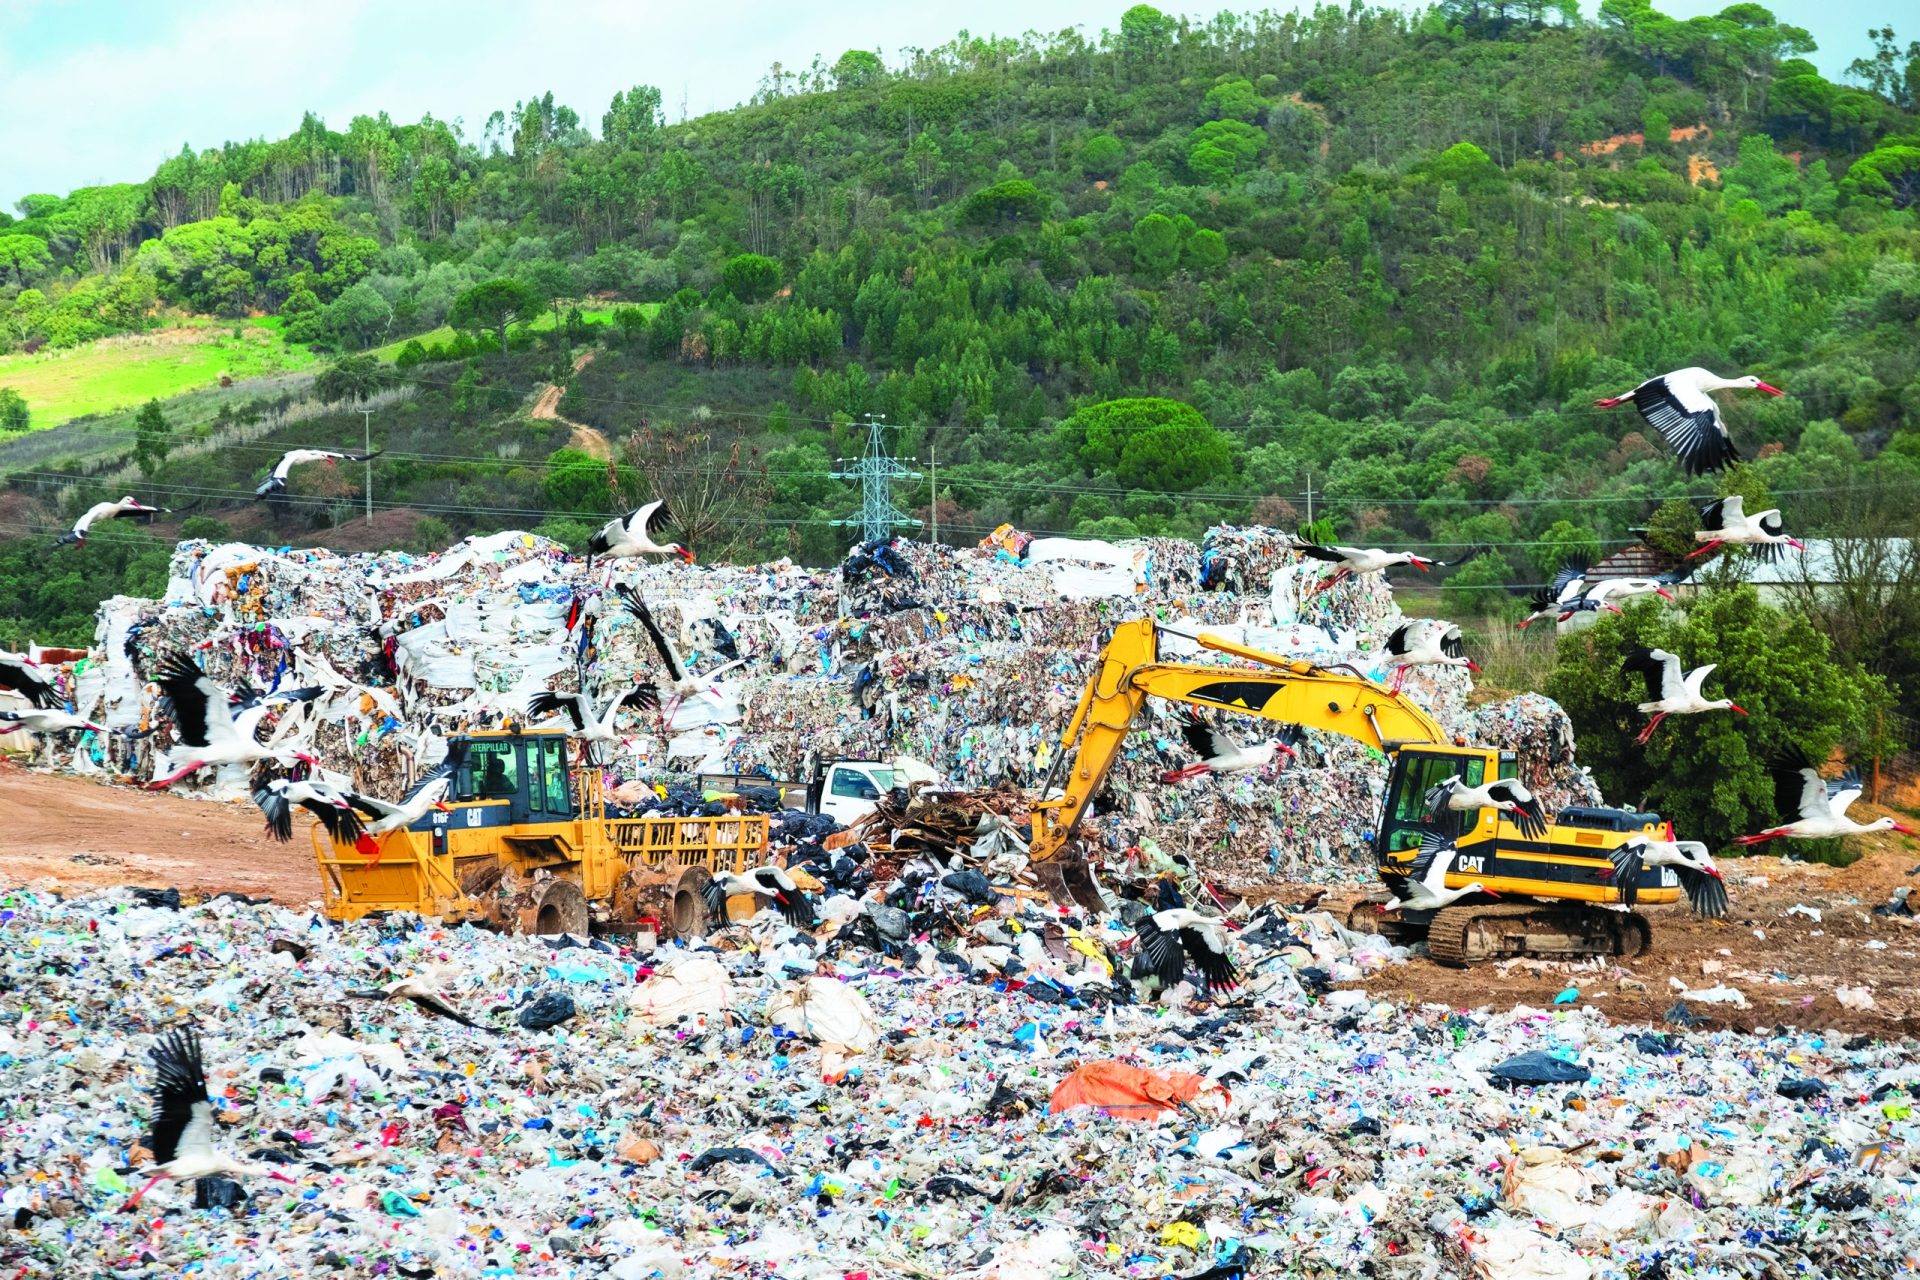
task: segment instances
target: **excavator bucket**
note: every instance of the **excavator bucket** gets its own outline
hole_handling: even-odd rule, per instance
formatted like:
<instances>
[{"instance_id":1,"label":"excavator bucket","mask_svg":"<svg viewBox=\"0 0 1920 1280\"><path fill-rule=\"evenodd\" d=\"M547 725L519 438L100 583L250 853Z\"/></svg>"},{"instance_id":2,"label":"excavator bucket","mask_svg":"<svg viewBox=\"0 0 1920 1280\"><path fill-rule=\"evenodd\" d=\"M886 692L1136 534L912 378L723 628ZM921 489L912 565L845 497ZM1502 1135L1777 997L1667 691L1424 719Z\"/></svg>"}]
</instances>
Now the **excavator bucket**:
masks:
<instances>
[{"instance_id":1,"label":"excavator bucket","mask_svg":"<svg viewBox=\"0 0 1920 1280\"><path fill-rule=\"evenodd\" d=\"M1051 859L1030 864L1040 886L1058 903L1098 915L1105 907L1089 866L1078 843L1070 841Z\"/></svg>"}]
</instances>

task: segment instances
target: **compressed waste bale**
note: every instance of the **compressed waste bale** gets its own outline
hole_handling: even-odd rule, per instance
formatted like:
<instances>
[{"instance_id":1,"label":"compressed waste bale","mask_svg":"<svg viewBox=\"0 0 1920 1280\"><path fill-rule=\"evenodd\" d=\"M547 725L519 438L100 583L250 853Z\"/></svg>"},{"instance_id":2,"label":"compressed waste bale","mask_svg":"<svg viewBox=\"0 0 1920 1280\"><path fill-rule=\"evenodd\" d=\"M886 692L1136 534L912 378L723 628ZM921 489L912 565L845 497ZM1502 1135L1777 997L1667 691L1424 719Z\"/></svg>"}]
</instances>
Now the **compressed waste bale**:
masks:
<instances>
[{"instance_id":1,"label":"compressed waste bale","mask_svg":"<svg viewBox=\"0 0 1920 1280\"><path fill-rule=\"evenodd\" d=\"M773 997L766 1009L769 1024L826 1045L839 1047L858 1053L870 1052L879 1039L882 1030L871 1006L857 989L831 978L815 977L788 985Z\"/></svg>"}]
</instances>

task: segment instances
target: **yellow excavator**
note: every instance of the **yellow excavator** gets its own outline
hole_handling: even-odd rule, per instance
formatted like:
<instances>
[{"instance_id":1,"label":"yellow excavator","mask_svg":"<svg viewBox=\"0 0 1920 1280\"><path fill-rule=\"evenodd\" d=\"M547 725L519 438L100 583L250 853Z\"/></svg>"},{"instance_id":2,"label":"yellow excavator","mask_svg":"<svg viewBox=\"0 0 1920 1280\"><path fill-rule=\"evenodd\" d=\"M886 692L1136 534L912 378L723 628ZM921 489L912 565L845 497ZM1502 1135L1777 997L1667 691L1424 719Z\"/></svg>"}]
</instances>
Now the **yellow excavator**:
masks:
<instances>
[{"instance_id":1,"label":"yellow excavator","mask_svg":"<svg viewBox=\"0 0 1920 1280\"><path fill-rule=\"evenodd\" d=\"M1347 668L1327 668L1270 654L1205 634L1184 636L1202 647L1255 665L1239 666L1160 662L1156 622L1142 619L1117 624L1069 720L1039 801L1033 807L1030 852L1035 870L1057 897L1097 911L1100 897L1077 839L1078 828L1149 697L1347 735L1388 755L1392 768L1373 847L1381 874L1405 876L1432 824L1425 805L1428 791L1456 774L1469 787L1518 775L1515 753L1448 740L1442 727L1417 704ZM1528 837L1500 810L1486 808L1459 815L1458 855L1444 882L1452 890L1479 883L1500 901L1476 896L1439 910L1382 912L1372 901L1355 905L1348 925L1406 942L1424 937L1433 960L1461 967L1508 956L1635 956L1650 946L1651 928L1643 915L1604 906L1621 902L1610 853L1635 836L1663 836L1666 825L1659 815L1604 808L1564 809L1539 838ZM1641 870L1636 885L1640 905L1677 902L1681 889L1671 868Z\"/></svg>"}]
</instances>

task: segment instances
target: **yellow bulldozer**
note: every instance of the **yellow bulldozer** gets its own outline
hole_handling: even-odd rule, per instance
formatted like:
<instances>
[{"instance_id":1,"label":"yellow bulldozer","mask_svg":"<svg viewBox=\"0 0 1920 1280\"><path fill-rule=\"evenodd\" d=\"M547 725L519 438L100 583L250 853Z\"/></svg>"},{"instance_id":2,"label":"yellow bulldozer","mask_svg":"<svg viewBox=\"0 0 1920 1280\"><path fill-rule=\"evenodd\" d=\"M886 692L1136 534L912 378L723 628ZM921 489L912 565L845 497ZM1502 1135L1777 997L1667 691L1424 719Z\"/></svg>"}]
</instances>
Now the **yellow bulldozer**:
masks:
<instances>
[{"instance_id":1,"label":"yellow bulldozer","mask_svg":"<svg viewBox=\"0 0 1920 1280\"><path fill-rule=\"evenodd\" d=\"M347 921L378 912L401 911L484 923L509 931L549 934L654 930L660 938L702 935L708 923L702 892L716 871L742 872L766 862L770 823L765 815L733 814L710 817L625 818L608 816L599 768L568 766L569 740L561 731L475 731L449 739L447 807L430 811L408 828L381 835L375 856L334 846L322 825L314 823L312 836L328 918Z\"/></svg>"},{"instance_id":2,"label":"yellow bulldozer","mask_svg":"<svg viewBox=\"0 0 1920 1280\"><path fill-rule=\"evenodd\" d=\"M1355 672L1292 660L1204 634L1187 637L1203 648L1242 659L1249 667L1160 662L1156 622L1145 618L1116 625L1065 729L1053 768L1034 808L1030 851L1037 873L1056 896L1097 911L1100 899L1077 838L1080 822L1117 759L1147 697L1342 734L1382 751L1391 761L1389 783L1375 831L1374 852L1381 872L1404 876L1430 826L1425 797L1433 786L1457 774L1469 788L1519 772L1515 753L1448 740L1443 728L1420 706ZM1603 808L1564 809L1540 838L1529 838L1500 811L1489 808L1460 815L1457 858L1445 881L1450 890L1478 882L1502 900L1472 898L1439 910L1382 912L1372 901L1356 904L1349 926L1409 941L1424 937L1434 960L1457 967L1515 955L1569 957L1638 955L1650 945L1651 931L1645 916L1604 906L1621 901L1610 853L1635 835L1661 836L1666 825L1658 815ZM1642 870L1636 883L1639 904L1672 904L1682 893L1671 869Z\"/></svg>"}]
</instances>

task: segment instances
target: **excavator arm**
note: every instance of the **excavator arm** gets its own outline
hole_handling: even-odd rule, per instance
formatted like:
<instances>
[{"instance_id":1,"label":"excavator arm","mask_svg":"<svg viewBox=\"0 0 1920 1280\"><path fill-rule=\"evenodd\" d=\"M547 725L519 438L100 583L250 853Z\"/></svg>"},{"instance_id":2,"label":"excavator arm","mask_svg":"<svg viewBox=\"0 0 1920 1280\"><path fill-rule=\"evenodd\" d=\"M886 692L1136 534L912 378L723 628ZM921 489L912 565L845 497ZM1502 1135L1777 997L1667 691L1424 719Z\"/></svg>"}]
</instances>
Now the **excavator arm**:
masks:
<instances>
[{"instance_id":1,"label":"excavator arm","mask_svg":"<svg viewBox=\"0 0 1920 1280\"><path fill-rule=\"evenodd\" d=\"M1159 662L1154 620L1140 619L1117 625L1066 727L1040 801L1033 806L1030 855L1036 865L1054 861L1069 844L1090 801L1102 785L1148 696L1344 734L1386 752L1413 743L1445 743L1445 731L1428 713L1408 699L1360 676L1270 654L1206 635L1192 637L1203 648L1245 659L1259 666L1216 666ZM1072 857L1059 870L1072 897L1083 901L1084 862Z\"/></svg>"}]
</instances>

